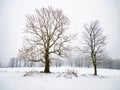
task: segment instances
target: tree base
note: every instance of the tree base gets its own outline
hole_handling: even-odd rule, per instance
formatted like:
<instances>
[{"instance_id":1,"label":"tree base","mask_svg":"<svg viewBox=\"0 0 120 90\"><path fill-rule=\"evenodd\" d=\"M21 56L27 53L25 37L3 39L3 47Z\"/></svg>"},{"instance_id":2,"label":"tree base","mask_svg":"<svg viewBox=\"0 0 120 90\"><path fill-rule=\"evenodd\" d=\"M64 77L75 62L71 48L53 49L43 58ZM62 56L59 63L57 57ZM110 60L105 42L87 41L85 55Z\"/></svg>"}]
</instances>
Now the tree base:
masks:
<instances>
[{"instance_id":1,"label":"tree base","mask_svg":"<svg viewBox=\"0 0 120 90\"><path fill-rule=\"evenodd\" d=\"M95 76L97 76L97 74L92 74Z\"/></svg>"},{"instance_id":2,"label":"tree base","mask_svg":"<svg viewBox=\"0 0 120 90\"><path fill-rule=\"evenodd\" d=\"M52 73L50 71L48 72L44 71L44 73Z\"/></svg>"},{"instance_id":3,"label":"tree base","mask_svg":"<svg viewBox=\"0 0 120 90\"><path fill-rule=\"evenodd\" d=\"M52 73L49 71L44 71L44 73Z\"/></svg>"}]
</instances>

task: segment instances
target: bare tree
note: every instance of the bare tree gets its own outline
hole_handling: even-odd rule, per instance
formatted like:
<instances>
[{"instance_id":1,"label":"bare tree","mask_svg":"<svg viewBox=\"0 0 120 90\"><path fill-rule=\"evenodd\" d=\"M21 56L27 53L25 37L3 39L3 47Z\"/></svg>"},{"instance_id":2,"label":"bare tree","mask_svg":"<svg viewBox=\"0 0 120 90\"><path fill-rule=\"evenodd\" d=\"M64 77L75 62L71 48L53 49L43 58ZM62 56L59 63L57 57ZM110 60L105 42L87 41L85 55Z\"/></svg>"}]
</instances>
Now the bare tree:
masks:
<instances>
[{"instance_id":1,"label":"bare tree","mask_svg":"<svg viewBox=\"0 0 120 90\"><path fill-rule=\"evenodd\" d=\"M86 24L84 25L85 29L84 33L83 31L83 35L84 43L83 44L84 46L82 50L81 48L82 52L83 52L88 55L89 55L90 59L92 59L93 64L94 68L94 75L97 75L97 63L98 61L103 59L104 54L105 50L105 46L106 42L105 43L106 38L107 37L103 35L102 30L99 25L99 22L98 21L94 21L89 24Z\"/></svg>"},{"instance_id":2,"label":"bare tree","mask_svg":"<svg viewBox=\"0 0 120 90\"><path fill-rule=\"evenodd\" d=\"M11 67L18 67L18 59L16 57L12 57L9 62L8 66Z\"/></svg>"},{"instance_id":3,"label":"bare tree","mask_svg":"<svg viewBox=\"0 0 120 90\"><path fill-rule=\"evenodd\" d=\"M45 67L44 71L45 73L49 73L50 71L50 65L51 59L49 58L53 58L50 56L55 56L51 54L53 54L60 55L58 56L64 57L68 55L66 52L68 50L70 50L70 48L68 44L71 39L71 38L66 31L67 30L69 25L69 21L67 17L64 15L62 10L60 9L55 9L55 10L51 7L47 7L49 8L43 8L39 10L37 8L35 12L36 14L26 16L27 20L25 30L26 36L25 34L26 38L27 45L25 44L23 49L21 51L24 57L26 57L30 59L28 60L37 61L41 61L45 62Z\"/></svg>"}]
</instances>

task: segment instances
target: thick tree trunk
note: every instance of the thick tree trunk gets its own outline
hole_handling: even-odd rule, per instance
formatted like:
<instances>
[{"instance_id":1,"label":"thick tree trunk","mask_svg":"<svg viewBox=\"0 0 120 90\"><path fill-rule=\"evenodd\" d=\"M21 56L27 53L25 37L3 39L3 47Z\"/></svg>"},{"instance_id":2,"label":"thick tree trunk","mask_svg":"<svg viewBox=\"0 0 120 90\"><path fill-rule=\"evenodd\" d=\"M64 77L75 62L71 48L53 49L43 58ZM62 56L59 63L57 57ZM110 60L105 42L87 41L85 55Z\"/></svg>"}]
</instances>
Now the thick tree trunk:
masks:
<instances>
[{"instance_id":1,"label":"thick tree trunk","mask_svg":"<svg viewBox=\"0 0 120 90\"><path fill-rule=\"evenodd\" d=\"M45 67L44 72L46 73L50 73L50 69L49 62L49 55L50 54L46 53L45 58Z\"/></svg>"},{"instance_id":2,"label":"thick tree trunk","mask_svg":"<svg viewBox=\"0 0 120 90\"><path fill-rule=\"evenodd\" d=\"M45 65L44 73L45 72L46 73L50 73L49 61L50 60L46 60Z\"/></svg>"},{"instance_id":3,"label":"thick tree trunk","mask_svg":"<svg viewBox=\"0 0 120 90\"><path fill-rule=\"evenodd\" d=\"M97 75L97 65L96 61L96 59L97 61L96 56L91 55L93 63L94 71L94 75Z\"/></svg>"},{"instance_id":4,"label":"thick tree trunk","mask_svg":"<svg viewBox=\"0 0 120 90\"><path fill-rule=\"evenodd\" d=\"M97 75L97 65L96 60L96 56L95 56L93 61L94 71L94 75Z\"/></svg>"},{"instance_id":5,"label":"thick tree trunk","mask_svg":"<svg viewBox=\"0 0 120 90\"><path fill-rule=\"evenodd\" d=\"M95 63L94 66L94 75L97 75L97 67Z\"/></svg>"}]
</instances>

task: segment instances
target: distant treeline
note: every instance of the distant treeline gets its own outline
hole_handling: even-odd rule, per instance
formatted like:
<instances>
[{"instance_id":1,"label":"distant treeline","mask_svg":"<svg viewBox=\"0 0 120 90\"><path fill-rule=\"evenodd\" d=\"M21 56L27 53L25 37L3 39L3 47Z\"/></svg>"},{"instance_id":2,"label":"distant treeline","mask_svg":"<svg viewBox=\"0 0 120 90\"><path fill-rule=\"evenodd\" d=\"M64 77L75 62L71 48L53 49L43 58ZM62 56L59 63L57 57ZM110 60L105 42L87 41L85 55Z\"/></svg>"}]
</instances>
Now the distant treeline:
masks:
<instances>
[{"instance_id":1,"label":"distant treeline","mask_svg":"<svg viewBox=\"0 0 120 90\"><path fill-rule=\"evenodd\" d=\"M52 66L59 67L63 66L78 67L84 67L89 68L93 67L92 62L91 60L81 59L77 58L79 59L67 60L61 60L63 59L59 60L52 60L54 61L49 64ZM44 63L42 62L35 62L27 60L25 60L13 57L13 58L10 59L8 64L7 67L12 67L10 68L15 67L43 67L44 65ZM120 59L110 59L112 58L104 60L103 60L97 63L98 65L97 66L98 68L113 69L120 69ZM1 68L4 67L4 65L3 67L1 62L0 65Z\"/></svg>"}]
</instances>

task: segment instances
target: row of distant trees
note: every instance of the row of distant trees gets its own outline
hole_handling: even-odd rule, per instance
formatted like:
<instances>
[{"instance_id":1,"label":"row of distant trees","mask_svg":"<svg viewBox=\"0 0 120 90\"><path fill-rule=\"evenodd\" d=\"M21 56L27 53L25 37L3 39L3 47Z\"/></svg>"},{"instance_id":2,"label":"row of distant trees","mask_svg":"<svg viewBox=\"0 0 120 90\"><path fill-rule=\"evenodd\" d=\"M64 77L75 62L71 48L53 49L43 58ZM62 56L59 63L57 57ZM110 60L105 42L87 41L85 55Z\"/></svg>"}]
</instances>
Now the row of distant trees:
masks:
<instances>
[{"instance_id":1,"label":"row of distant trees","mask_svg":"<svg viewBox=\"0 0 120 90\"><path fill-rule=\"evenodd\" d=\"M93 67L92 62L91 60L80 59L79 56L78 58L71 60L54 60L50 65L54 67L68 66L73 67L84 67L89 68ZM44 63L40 62L35 62L27 60L23 60L18 58L12 57L14 58L11 58L8 64L8 67L13 67L11 68L18 67L43 67L44 65ZM112 58L106 58L108 59L101 61L103 62L98 63L97 67L99 68L112 69L120 69L120 60L118 59L113 60Z\"/></svg>"}]
</instances>

